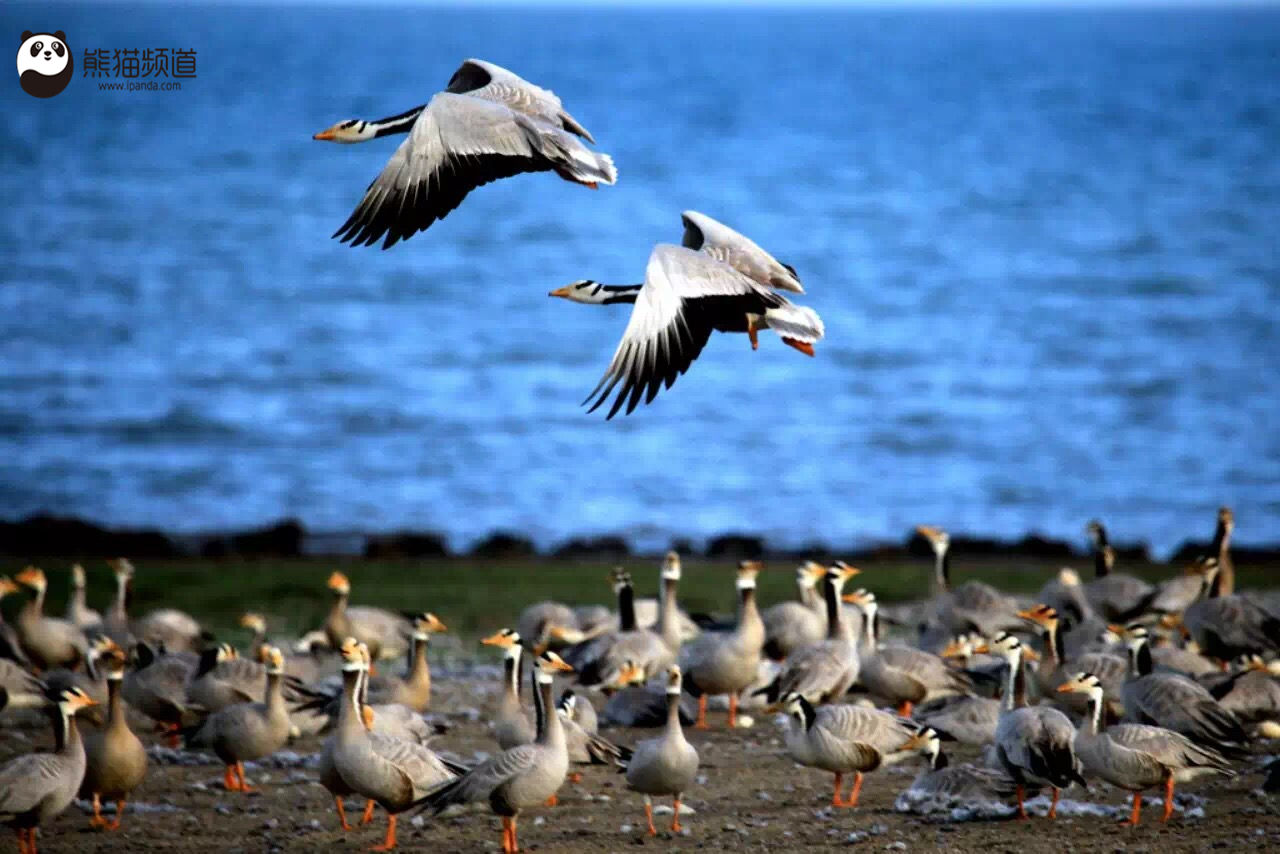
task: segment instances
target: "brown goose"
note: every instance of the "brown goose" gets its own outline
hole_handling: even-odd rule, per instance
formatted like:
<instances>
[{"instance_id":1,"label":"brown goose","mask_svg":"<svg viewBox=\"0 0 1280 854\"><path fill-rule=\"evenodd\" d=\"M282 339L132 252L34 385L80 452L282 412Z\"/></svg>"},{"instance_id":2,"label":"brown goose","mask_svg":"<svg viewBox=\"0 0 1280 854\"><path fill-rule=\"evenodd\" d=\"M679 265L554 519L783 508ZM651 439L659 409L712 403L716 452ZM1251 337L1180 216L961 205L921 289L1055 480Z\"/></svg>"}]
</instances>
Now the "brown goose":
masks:
<instances>
[{"instance_id":1,"label":"brown goose","mask_svg":"<svg viewBox=\"0 0 1280 854\"><path fill-rule=\"evenodd\" d=\"M626 777L628 788L644 794L647 828L650 835L657 835L653 822L652 797L656 795L670 795L674 797L672 831L677 833L682 830L679 819L682 794L695 782L700 759L695 748L685 740L680 720L680 707L682 692L682 674L678 665L672 665L668 670L666 682L667 715L665 727L661 737L640 741L626 765Z\"/></svg>"},{"instance_id":2,"label":"brown goose","mask_svg":"<svg viewBox=\"0 0 1280 854\"><path fill-rule=\"evenodd\" d=\"M756 603L756 578L762 566L758 561L743 561L739 564L735 585L739 595L737 621L733 631L725 633L706 633L682 649L680 659L684 689L700 701L695 729L706 729L707 696L725 694L729 696L728 727L736 728L739 694L756 681L764 640L764 627Z\"/></svg>"},{"instance_id":3,"label":"brown goose","mask_svg":"<svg viewBox=\"0 0 1280 854\"><path fill-rule=\"evenodd\" d=\"M371 702L376 704L393 703L405 706L419 713L427 711L431 701L431 678L427 658L428 646L431 634L448 631L445 625L434 613L424 612L413 617L408 656L408 669L403 677L397 676L385 677L370 684L368 693Z\"/></svg>"},{"instance_id":4,"label":"brown goose","mask_svg":"<svg viewBox=\"0 0 1280 854\"><path fill-rule=\"evenodd\" d=\"M752 693L765 695L774 702L787 693L798 693L815 705L838 701L858 679L859 657L852 627L842 613L841 595L845 583L861 571L838 560L825 573L823 592L827 616L828 635L826 640L794 649L771 684Z\"/></svg>"},{"instance_id":5,"label":"brown goose","mask_svg":"<svg viewBox=\"0 0 1280 854\"><path fill-rule=\"evenodd\" d=\"M523 651L520 634L510 629L502 629L492 635L481 640L482 644L501 647L504 651L503 666L504 670L502 692L493 721L494 734L501 748L505 750L533 742L537 733L520 700L521 662Z\"/></svg>"},{"instance_id":6,"label":"brown goose","mask_svg":"<svg viewBox=\"0 0 1280 854\"><path fill-rule=\"evenodd\" d=\"M122 702L121 689L128 657L115 645L101 656L97 666L105 672L108 688L108 718L104 730L87 733L85 737L86 771L79 796L92 798L93 810L92 827L113 830L119 829L128 796L145 780L148 762L146 752L140 740L129 727ZM101 803L103 799L116 802L115 820L108 822L101 814Z\"/></svg>"},{"instance_id":7,"label":"brown goose","mask_svg":"<svg viewBox=\"0 0 1280 854\"><path fill-rule=\"evenodd\" d=\"M826 574L826 567L814 561L808 561L796 570L797 601L784 602L771 606L762 613L766 636L764 652L769 658L779 661L784 660L794 649L822 641L827 634L826 605L816 588Z\"/></svg>"},{"instance_id":8,"label":"brown goose","mask_svg":"<svg viewBox=\"0 0 1280 854\"><path fill-rule=\"evenodd\" d=\"M340 572L334 571L326 583L334 597L333 604L324 624L324 629L331 648L338 649L346 637L354 637L368 646L374 661L401 657L407 649L406 638L413 632L409 622L402 617L384 609L367 606L348 606L351 589L347 576Z\"/></svg>"},{"instance_id":9,"label":"brown goose","mask_svg":"<svg viewBox=\"0 0 1280 854\"><path fill-rule=\"evenodd\" d=\"M512 748L480 764L459 778L438 788L419 800L416 804L437 814L450 805L487 801L493 811L502 817L504 854L518 852L517 823L520 811L552 801L567 775L569 762L564 730L559 715L552 709L552 683L555 672L571 672L572 668L555 653L545 651L539 655L534 671L536 689L534 693L537 722L537 737L534 742Z\"/></svg>"},{"instance_id":10,"label":"brown goose","mask_svg":"<svg viewBox=\"0 0 1280 854\"><path fill-rule=\"evenodd\" d=\"M76 713L82 709L95 705L94 701L77 687L62 692L56 707L55 727L56 747L53 753L30 753L16 757L0 767L0 823L17 831L20 854L37 854L36 829L63 812L72 802L83 780L86 764L85 753L75 720Z\"/></svg>"},{"instance_id":11,"label":"brown goose","mask_svg":"<svg viewBox=\"0 0 1280 854\"><path fill-rule=\"evenodd\" d=\"M46 670L57 667L76 668L87 656L88 642L83 632L67 620L49 617L44 614L44 601L47 588L47 580L43 571L34 567L27 567L14 578L18 583L31 589L35 594L23 607L17 618L17 633L23 650L34 666L40 670Z\"/></svg>"}]
</instances>

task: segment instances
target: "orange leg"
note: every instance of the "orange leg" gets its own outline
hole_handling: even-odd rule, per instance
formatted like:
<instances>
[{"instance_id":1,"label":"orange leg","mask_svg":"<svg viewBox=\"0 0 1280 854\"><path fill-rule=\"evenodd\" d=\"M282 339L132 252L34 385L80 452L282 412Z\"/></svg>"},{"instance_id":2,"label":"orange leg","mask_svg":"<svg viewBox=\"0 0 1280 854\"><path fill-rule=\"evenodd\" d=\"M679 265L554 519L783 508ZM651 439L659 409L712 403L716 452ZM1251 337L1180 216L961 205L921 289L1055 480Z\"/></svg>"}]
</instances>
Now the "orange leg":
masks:
<instances>
[{"instance_id":1,"label":"orange leg","mask_svg":"<svg viewBox=\"0 0 1280 854\"><path fill-rule=\"evenodd\" d=\"M1048 813L1047 817L1051 819L1056 819L1056 811L1060 796L1060 790L1056 788L1053 788L1051 807Z\"/></svg>"},{"instance_id":2,"label":"orange leg","mask_svg":"<svg viewBox=\"0 0 1280 854\"><path fill-rule=\"evenodd\" d=\"M394 850L397 844L396 833L396 829L397 815L393 813L388 813L388 827L386 836L384 842L380 845L371 847L369 851L389 851Z\"/></svg>"},{"instance_id":3,"label":"orange leg","mask_svg":"<svg viewBox=\"0 0 1280 854\"><path fill-rule=\"evenodd\" d=\"M1025 791L1022 784L1017 784L1016 789L1016 793L1018 812L1017 814L1018 820L1026 820L1028 816L1025 810L1024 800L1025 796Z\"/></svg>"},{"instance_id":4,"label":"orange leg","mask_svg":"<svg viewBox=\"0 0 1280 854\"><path fill-rule=\"evenodd\" d=\"M597 190L598 188L597 182L582 182L584 186L588 188L593 190Z\"/></svg>"},{"instance_id":5,"label":"orange leg","mask_svg":"<svg viewBox=\"0 0 1280 854\"><path fill-rule=\"evenodd\" d=\"M90 821L91 828L100 828L105 827L107 823L106 819L102 817L101 810L100 795L95 792L92 799L93 811L93 816Z\"/></svg>"},{"instance_id":6,"label":"orange leg","mask_svg":"<svg viewBox=\"0 0 1280 854\"><path fill-rule=\"evenodd\" d=\"M847 806L847 802L843 800L841 795L843 784L843 774L839 772L834 772L834 790L831 805L837 807Z\"/></svg>"},{"instance_id":7,"label":"orange leg","mask_svg":"<svg viewBox=\"0 0 1280 854\"><path fill-rule=\"evenodd\" d=\"M1120 822L1121 825L1132 826L1139 826L1142 798L1142 792L1134 792L1133 799L1132 812L1130 818Z\"/></svg>"},{"instance_id":8,"label":"orange leg","mask_svg":"<svg viewBox=\"0 0 1280 854\"><path fill-rule=\"evenodd\" d=\"M576 784L580 784L583 778L581 773L575 772L570 774L568 778L571 783Z\"/></svg>"},{"instance_id":9,"label":"orange leg","mask_svg":"<svg viewBox=\"0 0 1280 854\"><path fill-rule=\"evenodd\" d=\"M735 694L730 694L729 698L728 727L731 729L736 728L737 720L738 696Z\"/></svg>"},{"instance_id":10,"label":"orange leg","mask_svg":"<svg viewBox=\"0 0 1280 854\"><path fill-rule=\"evenodd\" d=\"M519 852L517 825L517 817L513 816L511 819L511 827L510 831L511 835L511 850L512 854Z\"/></svg>"},{"instance_id":11,"label":"orange leg","mask_svg":"<svg viewBox=\"0 0 1280 854\"><path fill-rule=\"evenodd\" d=\"M376 804L374 800L370 799L366 803L362 817L360 822L361 826L369 824L373 820L374 810Z\"/></svg>"},{"instance_id":12,"label":"orange leg","mask_svg":"<svg viewBox=\"0 0 1280 854\"><path fill-rule=\"evenodd\" d=\"M708 729L706 718L707 706L707 695L699 696L698 705L698 715L694 727L696 729L704 730Z\"/></svg>"},{"instance_id":13,"label":"orange leg","mask_svg":"<svg viewBox=\"0 0 1280 854\"><path fill-rule=\"evenodd\" d=\"M19 854L30 854L30 849L27 842L27 830L19 827L16 831L18 842L18 848Z\"/></svg>"},{"instance_id":14,"label":"orange leg","mask_svg":"<svg viewBox=\"0 0 1280 854\"><path fill-rule=\"evenodd\" d=\"M548 797L544 803L545 806L550 807L554 807L558 805L558 794L553 794L549 797Z\"/></svg>"},{"instance_id":15,"label":"orange leg","mask_svg":"<svg viewBox=\"0 0 1280 854\"><path fill-rule=\"evenodd\" d=\"M790 338L782 337L784 343L805 354L811 357L815 355L814 347L811 343L803 342Z\"/></svg>"},{"instance_id":16,"label":"orange leg","mask_svg":"<svg viewBox=\"0 0 1280 854\"><path fill-rule=\"evenodd\" d=\"M1165 790L1164 809L1162 818L1162 822L1167 822L1173 812L1173 798L1175 781L1171 775L1165 780Z\"/></svg>"},{"instance_id":17,"label":"orange leg","mask_svg":"<svg viewBox=\"0 0 1280 854\"><path fill-rule=\"evenodd\" d=\"M504 854L512 854L514 847L511 830L511 819L508 817L502 817L503 836L502 849Z\"/></svg>"},{"instance_id":18,"label":"orange leg","mask_svg":"<svg viewBox=\"0 0 1280 854\"><path fill-rule=\"evenodd\" d=\"M236 780L235 775L235 765L226 765L224 772L224 789L228 791L239 791L239 784Z\"/></svg>"},{"instance_id":19,"label":"orange leg","mask_svg":"<svg viewBox=\"0 0 1280 854\"><path fill-rule=\"evenodd\" d=\"M243 764L242 762L237 762L235 766L239 782L239 791L246 793L257 791L248 784L245 778Z\"/></svg>"},{"instance_id":20,"label":"orange leg","mask_svg":"<svg viewBox=\"0 0 1280 854\"><path fill-rule=\"evenodd\" d=\"M657 833L653 820L653 810L650 796L646 796L644 806L647 824L648 834L656 837Z\"/></svg>"},{"instance_id":21,"label":"orange leg","mask_svg":"<svg viewBox=\"0 0 1280 854\"><path fill-rule=\"evenodd\" d=\"M678 833L684 830L679 820L681 801L680 797L678 795L674 798L673 805L673 820L670 828L672 832Z\"/></svg>"},{"instance_id":22,"label":"orange leg","mask_svg":"<svg viewBox=\"0 0 1280 854\"><path fill-rule=\"evenodd\" d=\"M347 831L353 830L351 826L347 821L343 799L341 796L334 796L334 800L340 823L342 830Z\"/></svg>"},{"instance_id":23,"label":"orange leg","mask_svg":"<svg viewBox=\"0 0 1280 854\"><path fill-rule=\"evenodd\" d=\"M758 349L758 342L757 329L752 318L748 316L747 321L747 332L749 336L750 343L753 351Z\"/></svg>"},{"instance_id":24,"label":"orange leg","mask_svg":"<svg viewBox=\"0 0 1280 854\"><path fill-rule=\"evenodd\" d=\"M170 748L176 749L182 746L181 733L181 726L177 723L169 723L167 724L162 724L163 729L168 733L167 741Z\"/></svg>"},{"instance_id":25,"label":"orange leg","mask_svg":"<svg viewBox=\"0 0 1280 854\"><path fill-rule=\"evenodd\" d=\"M863 776L862 772L856 772L855 783L851 792L850 798L847 805L851 807L857 807L859 796L863 781Z\"/></svg>"},{"instance_id":26,"label":"orange leg","mask_svg":"<svg viewBox=\"0 0 1280 854\"><path fill-rule=\"evenodd\" d=\"M900 717L906 718L911 716L913 709L913 703L910 701L902 701L898 707L897 712Z\"/></svg>"},{"instance_id":27,"label":"orange leg","mask_svg":"<svg viewBox=\"0 0 1280 854\"><path fill-rule=\"evenodd\" d=\"M116 815L114 820L105 826L106 831L112 831L117 830L121 827L121 822L125 807L126 801L125 799L116 800Z\"/></svg>"}]
</instances>

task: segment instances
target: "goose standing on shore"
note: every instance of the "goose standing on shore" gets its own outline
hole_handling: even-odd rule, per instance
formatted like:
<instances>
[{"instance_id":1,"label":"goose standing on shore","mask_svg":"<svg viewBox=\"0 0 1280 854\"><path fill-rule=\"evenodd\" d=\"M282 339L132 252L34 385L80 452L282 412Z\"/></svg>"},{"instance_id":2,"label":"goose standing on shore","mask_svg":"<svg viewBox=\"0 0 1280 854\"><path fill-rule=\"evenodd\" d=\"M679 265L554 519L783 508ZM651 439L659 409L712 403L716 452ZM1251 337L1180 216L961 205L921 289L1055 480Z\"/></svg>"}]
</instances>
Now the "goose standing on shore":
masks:
<instances>
[{"instance_id":1,"label":"goose standing on shore","mask_svg":"<svg viewBox=\"0 0 1280 854\"><path fill-rule=\"evenodd\" d=\"M93 807L92 827L111 831L119 829L128 797L145 779L148 763L147 754L140 740L128 725L121 695L127 660L124 651L113 644L102 654L99 666L105 673L108 686L108 719L103 730L87 733L85 737L86 771L80 789L81 796L91 798ZM115 802L115 818L109 823L101 814L101 803L103 799Z\"/></svg>"},{"instance_id":2,"label":"goose standing on shore","mask_svg":"<svg viewBox=\"0 0 1280 854\"><path fill-rule=\"evenodd\" d=\"M84 568L78 563L71 566L71 577L72 581L66 614L66 619L82 630L100 627L102 623L102 614L86 605L86 578Z\"/></svg>"},{"instance_id":3,"label":"goose standing on shore","mask_svg":"<svg viewBox=\"0 0 1280 854\"><path fill-rule=\"evenodd\" d=\"M766 609L762 614L766 635L764 654L772 660L783 661L794 649L822 641L827 631L825 602L816 590L818 583L826 576L826 568L821 564L811 560L796 569L797 601L781 602Z\"/></svg>"},{"instance_id":4,"label":"goose standing on shore","mask_svg":"<svg viewBox=\"0 0 1280 854\"><path fill-rule=\"evenodd\" d=\"M629 303L634 305L628 324L607 371L583 404L594 400L588 412L602 406L621 382L621 386L606 418L611 418L625 405L627 415L634 411L643 394L646 404L652 402L662 385L670 388L679 374L686 372L708 341L712 331L747 333L755 350L758 330L773 328L788 345L812 357L814 344L824 336L823 320L812 309L792 304L779 292L805 293L794 269L784 265L744 235L698 212L686 211L681 215L685 226L683 245L658 244L650 254L643 284L610 286L582 279L549 293L579 303L602 305Z\"/></svg>"},{"instance_id":5,"label":"goose standing on shore","mask_svg":"<svg viewBox=\"0 0 1280 854\"><path fill-rule=\"evenodd\" d=\"M503 683L495 716L493 720L494 736L503 750L508 750L523 744L528 744L536 738L536 730L525 711L520 699L521 665L523 650L519 633L505 628L481 640L481 644L503 648Z\"/></svg>"},{"instance_id":6,"label":"goose standing on shore","mask_svg":"<svg viewBox=\"0 0 1280 854\"><path fill-rule=\"evenodd\" d=\"M826 571L823 582L823 593L827 614L828 636L826 640L798 648L787 658L774 681L764 688L754 691L755 695L764 695L772 702L791 692L797 693L814 705L838 701L858 679L859 659L853 628L843 613L841 597L844 585L861 571L838 560Z\"/></svg>"},{"instance_id":7,"label":"goose standing on shore","mask_svg":"<svg viewBox=\"0 0 1280 854\"><path fill-rule=\"evenodd\" d=\"M555 171L562 179L595 189L599 183L615 184L617 173L610 156L590 151L578 138L594 143L592 135L566 112L555 93L539 87L495 64L468 58L453 75L445 90L434 95L429 103L391 117L373 121L346 119L314 135L313 139L353 144L392 134L409 133L368 189L360 203L333 236L354 246L373 244L386 234L383 249L423 231L458 207L469 192L485 183L527 172Z\"/></svg>"},{"instance_id":8,"label":"goose standing on shore","mask_svg":"<svg viewBox=\"0 0 1280 854\"><path fill-rule=\"evenodd\" d=\"M894 807L896 811L923 815L941 812L950 814L955 809L982 812L998 804L1000 809L1007 809L1007 799L1015 794L1016 784L1008 775L998 769L967 764L952 765L942 747L939 733L926 725L918 731L902 749L916 751L928 761L928 768L919 774L908 789L898 795Z\"/></svg>"},{"instance_id":9,"label":"goose standing on shore","mask_svg":"<svg viewBox=\"0 0 1280 854\"><path fill-rule=\"evenodd\" d=\"M1016 784L1018 819L1027 819L1024 803L1027 787L1051 786L1054 791L1048 817L1054 819L1061 790L1075 782L1086 786L1073 746L1075 734L1070 720L1059 710L1043 706L1026 706L1026 674L1021 662L1023 647L1016 637L1003 632L988 644L990 651L1003 656L1009 664L1009 683L1003 699L1002 713L997 727L995 743L999 762ZM979 652L989 651L980 647Z\"/></svg>"},{"instance_id":10,"label":"goose standing on shore","mask_svg":"<svg viewBox=\"0 0 1280 854\"><path fill-rule=\"evenodd\" d=\"M658 835L653 823L652 796L657 795L670 795L674 797L671 831L677 833L682 830L679 819L682 793L695 781L699 764L699 756L695 748L685 739L680 718L680 708L682 692L682 673L678 664L668 667L666 690L667 714L664 731L661 736L639 742L625 765L627 788L643 793L648 833L652 836Z\"/></svg>"},{"instance_id":11,"label":"goose standing on shore","mask_svg":"<svg viewBox=\"0 0 1280 854\"><path fill-rule=\"evenodd\" d=\"M728 727L736 728L739 694L756 680L764 641L764 628L755 602L756 578L762 566L756 561L742 561L739 565L735 586L740 598L735 628L730 632L706 633L682 649L680 659L684 689L698 699L698 717L694 728L707 729L706 712L708 695L727 694L729 698Z\"/></svg>"},{"instance_id":12,"label":"goose standing on shore","mask_svg":"<svg viewBox=\"0 0 1280 854\"><path fill-rule=\"evenodd\" d=\"M1074 748L1087 773L1097 776L1113 785L1133 792L1133 812L1125 824L1135 826L1139 824L1143 789L1164 785L1164 810L1162 821L1167 821L1173 812L1174 783L1188 781L1207 774L1234 775L1226 759L1215 751L1196 744L1185 736L1164 728L1139 724L1123 724L1103 729L1102 716L1104 689L1098 676L1082 671L1056 689L1060 692L1081 694L1087 698L1088 710L1075 737Z\"/></svg>"},{"instance_id":13,"label":"goose standing on shore","mask_svg":"<svg viewBox=\"0 0 1280 854\"><path fill-rule=\"evenodd\" d=\"M401 616L384 609L370 606L350 606L348 602L351 590L350 582L345 574L334 571L326 583L334 597L333 604L324 624L324 629L332 648L337 649L347 637L353 637L368 646L373 660L396 658L405 653L408 647L407 638L412 634L412 626L409 621Z\"/></svg>"},{"instance_id":14,"label":"goose standing on shore","mask_svg":"<svg viewBox=\"0 0 1280 854\"><path fill-rule=\"evenodd\" d=\"M1092 609L1103 618L1112 622L1124 622L1134 618L1148 607L1156 594L1156 587L1132 575L1114 573L1115 552L1110 543L1106 528L1099 520L1091 520L1086 527L1093 548L1095 576L1084 588L1085 595Z\"/></svg>"},{"instance_id":15,"label":"goose standing on shore","mask_svg":"<svg viewBox=\"0 0 1280 854\"><path fill-rule=\"evenodd\" d=\"M70 621L46 616L44 610L47 581L44 571L34 567L27 567L13 579L32 590L34 594L21 609L17 618L18 638L25 653L35 667L44 670L60 667L73 669L85 660L88 650L88 642L83 632Z\"/></svg>"},{"instance_id":16,"label":"goose standing on shore","mask_svg":"<svg viewBox=\"0 0 1280 854\"><path fill-rule=\"evenodd\" d=\"M29 660L23 650L19 638L12 625L6 622L2 613L0 613L0 660L10 660L25 667L30 664ZM0 602L5 596L20 593L21 587L15 582L6 576L0 576Z\"/></svg>"}]
</instances>

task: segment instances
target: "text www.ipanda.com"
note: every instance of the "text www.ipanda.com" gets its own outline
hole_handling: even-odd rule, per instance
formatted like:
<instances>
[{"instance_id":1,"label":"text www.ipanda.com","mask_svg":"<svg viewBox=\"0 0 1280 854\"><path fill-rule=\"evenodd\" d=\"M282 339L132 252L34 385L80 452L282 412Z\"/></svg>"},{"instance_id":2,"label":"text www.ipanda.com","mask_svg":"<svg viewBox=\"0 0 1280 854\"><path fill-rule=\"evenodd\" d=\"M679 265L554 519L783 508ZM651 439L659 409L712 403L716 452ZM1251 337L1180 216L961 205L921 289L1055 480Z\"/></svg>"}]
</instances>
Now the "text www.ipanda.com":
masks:
<instances>
[{"instance_id":1,"label":"text www.ipanda.com","mask_svg":"<svg viewBox=\"0 0 1280 854\"><path fill-rule=\"evenodd\" d=\"M182 87L180 81L141 81L115 82L99 81L98 86L100 91L179 91Z\"/></svg>"}]
</instances>

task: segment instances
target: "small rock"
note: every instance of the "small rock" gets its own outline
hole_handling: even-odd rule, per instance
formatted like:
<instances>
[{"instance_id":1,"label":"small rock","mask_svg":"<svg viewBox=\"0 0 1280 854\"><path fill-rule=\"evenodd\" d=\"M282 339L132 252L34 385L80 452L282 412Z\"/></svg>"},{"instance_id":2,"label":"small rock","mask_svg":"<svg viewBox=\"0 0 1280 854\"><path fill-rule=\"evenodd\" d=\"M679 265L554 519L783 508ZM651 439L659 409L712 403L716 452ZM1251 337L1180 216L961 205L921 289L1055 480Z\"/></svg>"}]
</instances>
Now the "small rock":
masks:
<instances>
[{"instance_id":1,"label":"small rock","mask_svg":"<svg viewBox=\"0 0 1280 854\"><path fill-rule=\"evenodd\" d=\"M848 834L845 840L846 844L859 844L868 838L868 833L861 831L855 831Z\"/></svg>"},{"instance_id":2,"label":"small rock","mask_svg":"<svg viewBox=\"0 0 1280 854\"><path fill-rule=\"evenodd\" d=\"M424 816L420 815L415 815L408 821L414 828L421 828L426 824L426 820Z\"/></svg>"},{"instance_id":3,"label":"small rock","mask_svg":"<svg viewBox=\"0 0 1280 854\"><path fill-rule=\"evenodd\" d=\"M766 791L758 791L757 794L757 798L762 801L772 801L773 799L772 795Z\"/></svg>"},{"instance_id":4,"label":"small rock","mask_svg":"<svg viewBox=\"0 0 1280 854\"><path fill-rule=\"evenodd\" d=\"M545 824L545 816L536 816L533 822L535 826L540 826Z\"/></svg>"},{"instance_id":5,"label":"small rock","mask_svg":"<svg viewBox=\"0 0 1280 854\"><path fill-rule=\"evenodd\" d=\"M882 823L877 823L872 825L868 829L868 833L872 836L878 836L883 835L888 832L888 827Z\"/></svg>"},{"instance_id":6,"label":"small rock","mask_svg":"<svg viewBox=\"0 0 1280 854\"><path fill-rule=\"evenodd\" d=\"M633 825L629 824L624 824L619 827L619 832L623 834L627 834L631 833L633 829Z\"/></svg>"},{"instance_id":7,"label":"small rock","mask_svg":"<svg viewBox=\"0 0 1280 854\"><path fill-rule=\"evenodd\" d=\"M888 844L885 846L885 850L906 850L908 846L905 842L900 840Z\"/></svg>"}]
</instances>

